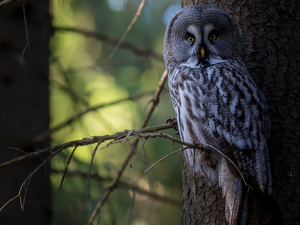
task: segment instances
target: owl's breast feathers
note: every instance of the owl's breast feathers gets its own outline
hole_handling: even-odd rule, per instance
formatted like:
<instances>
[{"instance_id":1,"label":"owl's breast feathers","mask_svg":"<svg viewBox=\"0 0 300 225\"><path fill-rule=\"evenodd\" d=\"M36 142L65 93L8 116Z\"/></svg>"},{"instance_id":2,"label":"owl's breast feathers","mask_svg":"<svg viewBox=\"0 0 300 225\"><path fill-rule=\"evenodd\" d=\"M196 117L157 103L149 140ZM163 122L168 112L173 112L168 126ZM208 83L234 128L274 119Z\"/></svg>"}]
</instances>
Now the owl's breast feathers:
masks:
<instances>
[{"instance_id":1,"label":"owl's breast feathers","mask_svg":"<svg viewBox=\"0 0 300 225\"><path fill-rule=\"evenodd\" d=\"M254 188L268 196L272 193L272 183L266 139L269 135L270 125L270 120L268 115L266 101L262 93L258 88L243 65L228 62L230 63L222 63L204 68L193 68L182 66L175 69L169 74L169 84L171 97L179 125L179 130L182 139L188 142L204 143L212 145L218 149L235 162L241 172L249 184L254 186ZM195 153L191 150L184 152L192 165L195 160ZM206 165L200 165L200 173L205 176L210 173ZM231 172L237 176L239 175L234 167L229 161L226 161Z\"/></svg>"}]
</instances>

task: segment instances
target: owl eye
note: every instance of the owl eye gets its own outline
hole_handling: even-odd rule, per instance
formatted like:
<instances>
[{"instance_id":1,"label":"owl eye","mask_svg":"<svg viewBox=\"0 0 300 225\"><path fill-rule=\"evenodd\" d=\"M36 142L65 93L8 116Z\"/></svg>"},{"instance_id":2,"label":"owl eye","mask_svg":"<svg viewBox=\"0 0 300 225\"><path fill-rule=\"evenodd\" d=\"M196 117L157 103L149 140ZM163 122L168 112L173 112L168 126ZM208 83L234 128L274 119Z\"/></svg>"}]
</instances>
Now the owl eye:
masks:
<instances>
[{"instance_id":1,"label":"owl eye","mask_svg":"<svg viewBox=\"0 0 300 225\"><path fill-rule=\"evenodd\" d=\"M209 37L210 40L213 41L217 39L217 36L215 34L211 34Z\"/></svg>"},{"instance_id":2,"label":"owl eye","mask_svg":"<svg viewBox=\"0 0 300 225\"><path fill-rule=\"evenodd\" d=\"M195 38L191 36L189 36L188 38L187 36L187 41L192 43L193 42L195 41Z\"/></svg>"}]
</instances>

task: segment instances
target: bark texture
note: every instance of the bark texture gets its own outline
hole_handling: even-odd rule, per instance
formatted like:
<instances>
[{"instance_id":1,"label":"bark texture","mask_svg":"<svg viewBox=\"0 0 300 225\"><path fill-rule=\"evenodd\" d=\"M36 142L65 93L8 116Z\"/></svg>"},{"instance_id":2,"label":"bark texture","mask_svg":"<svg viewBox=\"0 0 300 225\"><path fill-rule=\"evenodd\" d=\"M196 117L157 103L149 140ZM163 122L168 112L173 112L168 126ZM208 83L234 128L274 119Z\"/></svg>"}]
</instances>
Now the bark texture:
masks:
<instances>
[{"instance_id":1,"label":"bark texture","mask_svg":"<svg viewBox=\"0 0 300 225\"><path fill-rule=\"evenodd\" d=\"M36 135L49 128L49 93L48 64L50 52L49 49L49 40L51 32L51 19L49 13L49 0L32 0L30 1L25 1L25 7L29 37L31 47L26 49L23 64L21 63L23 50L26 45L26 35L23 14L22 1L17 1L1 9L0 18L0 161L1 163L22 155L24 154L15 150L7 149L7 147L13 147L21 149L28 152L37 151L44 147L49 146L49 140L34 146L30 144L30 140ZM7 205L0 213L1 224L15 224L46 225L51 223L51 188L49 178L49 167L41 170L33 176L27 188L26 201L24 212L21 211L19 199L17 199ZM17 195L20 187L26 177L40 164L42 159L38 158L1 169L0 174L0 207L2 207L8 200ZM22 195L24 198L24 190Z\"/></svg>"},{"instance_id":2,"label":"bark texture","mask_svg":"<svg viewBox=\"0 0 300 225\"><path fill-rule=\"evenodd\" d=\"M300 1L294 0L255 0L251 1L241 0L182 0L182 7L194 4L215 4L227 10L235 20L238 26L244 48L244 60L249 71L255 81L264 93L267 99L272 122L271 131L271 137L269 143L269 151L271 162L274 188L283 214L284 224L288 225L295 224L300 224L300 115L300 41ZM224 208L224 201L221 197L221 189L207 185L204 181L193 173L193 169L189 166L183 156L182 173L182 188L183 192L182 213L182 224L226 224ZM260 205L254 198L250 224L258 225L261 212ZM271 224L268 213L264 220L264 224Z\"/></svg>"}]
</instances>

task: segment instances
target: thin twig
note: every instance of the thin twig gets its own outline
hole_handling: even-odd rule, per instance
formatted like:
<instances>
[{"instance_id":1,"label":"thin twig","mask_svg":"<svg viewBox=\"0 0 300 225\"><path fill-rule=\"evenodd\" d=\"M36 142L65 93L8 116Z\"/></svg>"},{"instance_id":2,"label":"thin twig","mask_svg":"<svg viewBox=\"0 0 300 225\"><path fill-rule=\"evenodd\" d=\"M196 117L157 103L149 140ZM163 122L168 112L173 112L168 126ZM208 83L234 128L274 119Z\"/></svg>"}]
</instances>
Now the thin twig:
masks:
<instances>
[{"instance_id":1,"label":"thin twig","mask_svg":"<svg viewBox=\"0 0 300 225\"><path fill-rule=\"evenodd\" d=\"M66 176L66 175L68 168L68 167L73 156L78 146L75 146L75 147L72 152L70 156L69 157L68 162L67 160L67 164L64 171L61 181L59 188L60 190L62 187L63 183Z\"/></svg>"},{"instance_id":2,"label":"thin twig","mask_svg":"<svg viewBox=\"0 0 300 225\"><path fill-rule=\"evenodd\" d=\"M127 134L125 138L121 137L117 137L117 138L110 142L105 146L100 149L102 149L106 148L112 144L117 144L115 143L124 142L118 147L120 147L129 141L129 137L133 135L134 135L135 130L134 129L130 130L124 130L127 131Z\"/></svg>"},{"instance_id":3,"label":"thin twig","mask_svg":"<svg viewBox=\"0 0 300 225\"><path fill-rule=\"evenodd\" d=\"M27 154L29 153L25 151L18 148L11 147L7 147L7 149L10 149L15 150L21 152L25 154Z\"/></svg>"},{"instance_id":4,"label":"thin twig","mask_svg":"<svg viewBox=\"0 0 300 225\"><path fill-rule=\"evenodd\" d=\"M234 166L237 170L241 176L244 182L245 186L247 186L252 190L254 189L247 183L246 182L244 177L242 173L235 163L228 157L223 153L219 150L213 146L208 144L204 144L207 146L214 149L215 150L223 156L234 165Z\"/></svg>"},{"instance_id":5,"label":"thin twig","mask_svg":"<svg viewBox=\"0 0 300 225\"><path fill-rule=\"evenodd\" d=\"M120 103L124 101L133 101L143 97L149 95L154 92L147 92L145 93L144 93L136 95L126 98L122 99L112 102L104 104L100 104L95 106L90 107L81 112L65 121L52 128L41 133L34 138L33 139L31 143L35 145L36 144L41 142L50 137L53 132L57 132L56 131L61 129L70 124L79 118L92 111L98 110L98 109L114 105Z\"/></svg>"},{"instance_id":6,"label":"thin twig","mask_svg":"<svg viewBox=\"0 0 300 225\"><path fill-rule=\"evenodd\" d=\"M110 61L122 43L131 29L134 24L139 16L146 0L142 0L136 13L134 17L131 22L127 28L125 32L121 38L118 43L115 47L112 52L108 58L107 62L108 61Z\"/></svg>"},{"instance_id":7,"label":"thin twig","mask_svg":"<svg viewBox=\"0 0 300 225\"><path fill-rule=\"evenodd\" d=\"M91 215L87 224L90 225L93 223L94 219L99 211L100 211L101 207L108 197L113 189L114 189L119 180L123 173L133 153L135 148L132 147L131 150L125 159L116 177L115 178L107 188L101 199L96 206ZM135 141L135 142L136 143L138 141ZM137 140L139 139L135 139Z\"/></svg>"},{"instance_id":8,"label":"thin twig","mask_svg":"<svg viewBox=\"0 0 300 225\"><path fill-rule=\"evenodd\" d=\"M57 59L57 63L56 63L59 67L59 72L61 72L66 81L67 85L66 87L64 84L63 84L54 79L52 79L50 80L51 84L57 84L59 88L69 94L72 99L73 99L75 103L80 102L85 106L87 106L89 105L88 101L85 100L82 96L78 95L78 94L75 90L71 89L71 85L69 83L66 78L67 77L66 73L63 68L60 62Z\"/></svg>"},{"instance_id":9,"label":"thin twig","mask_svg":"<svg viewBox=\"0 0 300 225\"><path fill-rule=\"evenodd\" d=\"M93 162L95 154L96 154L98 148L101 143L102 142L98 142L92 154L92 157L90 163L88 172L87 177L87 190L88 194L87 192L87 197L90 198L90 193L89 191L90 187L89 189L90 185L90 175Z\"/></svg>"},{"instance_id":10,"label":"thin twig","mask_svg":"<svg viewBox=\"0 0 300 225\"><path fill-rule=\"evenodd\" d=\"M167 71L164 71L164 72L161 77L156 90L154 95L151 107L149 110L147 115L145 119L143 125L142 123L142 127L145 127L151 116L153 112L156 107L159 100L159 97L163 89L165 82L167 78Z\"/></svg>"},{"instance_id":11,"label":"thin twig","mask_svg":"<svg viewBox=\"0 0 300 225\"><path fill-rule=\"evenodd\" d=\"M27 180L29 181L26 181L25 186L26 186L23 200L23 204L21 198L20 196L20 205L23 212L24 210L25 204L27 192L29 183L30 183L32 176Z\"/></svg>"},{"instance_id":12,"label":"thin twig","mask_svg":"<svg viewBox=\"0 0 300 225\"><path fill-rule=\"evenodd\" d=\"M121 147L129 141L135 137L130 137L132 138L129 138L124 141L123 142L123 143L120 143L122 144L118 147L120 148ZM119 141L122 142L123 141L121 140Z\"/></svg>"},{"instance_id":13,"label":"thin twig","mask_svg":"<svg viewBox=\"0 0 300 225\"><path fill-rule=\"evenodd\" d=\"M15 1L17 0L6 0L1 2L0 3L0 8L4 7L14 2Z\"/></svg>"},{"instance_id":14,"label":"thin twig","mask_svg":"<svg viewBox=\"0 0 300 225\"><path fill-rule=\"evenodd\" d=\"M149 166L151 166L151 165L146 154L146 151L144 145L141 147L143 147L144 155L146 159L146 161L147 161ZM158 185L156 178L152 169L151 168L152 175L156 184L157 188L159 188ZM147 139L148 138L145 138L145 142Z\"/></svg>"},{"instance_id":15,"label":"thin twig","mask_svg":"<svg viewBox=\"0 0 300 225\"><path fill-rule=\"evenodd\" d=\"M142 144L135 156L131 164L130 163L130 168L132 168L134 163L142 148L147 140L146 138L145 140Z\"/></svg>"},{"instance_id":16,"label":"thin twig","mask_svg":"<svg viewBox=\"0 0 300 225\"><path fill-rule=\"evenodd\" d=\"M146 137L148 138L163 137L163 138L171 140L177 143L181 144L186 147L183 148L169 154L165 156L145 171L146 172L154 166L169 156L181 151L185 150L185 148L198 149L207 153L210 154L211 152L206 146L213 149L219 153L234 165L234 166L237 170L241 176L243 180L245 185L250 187L252 190L252 187L248 184L247 184L241 171L231 159L218 149L211 145L204 143L206 144L198 143L187 143L171 136L167 134L161 133L153 133L151 134L147 134ZM141 137L145 137L145 134L140 134Z\"/></svg>"},{"instance_id":17,"label":"thin twig","mask_svg":"<svg viewBox=\"0 0 300 225\"><path fill-rule=\"evenodd\" d=\"M27 48L28 47L30 48L29 36L28 31L27 21L26 16L25 9L24 0L22 0L23 15L24 19L25 28L26 36L26 45L23 50L21 60L21 64L23 64L24 60L24 55Z\"/></svg>"},{"instance_id":18,"label":"thin twig","mask_svg":"<svg viewBox=\"0 0 300 225\"><path fill-rule=\"evenodd\" d=\"M122 175L129 162L135 151L139 140L140 139L136 138L132 145L131 149L124 161L116 177L111 183L109 187L106 190L101 199L96 206L91 215L87 224L87 225L91 225L92 224L97 213L101 207L108 197L111 192L115 187ZM154 110L157 105L156 103L159 98L160 94L162 90L167 77L167 74L165 70L160 80L154 96L152 105L141 127L144 128L148 122Z\"/></svg>"},{"instance_id":19,"label":"thin twig","mask_svg":"<svg viewBox=\"0 0 300 225\"><path fill-rule=\"evenodd\" d=\"M104 41L112 45L116 45L121 42L120 41L120 40L110 37L107 36L94 31L90 31L82 28L70 27L55 27L55 30L59 31L80 33L84 35L87 37L94 38L99 40ZM144 47L136 45L126 42L122 41L119 47L125 48L130 50L141 56L148 56L153 57L158 60L163 61L163 56L152 51Z\"/></svg>"},{"instance_id":20,"label":"thin twig","mask_svg":"<svg viewBox=\"0 0 300 225\"><path fill-rule=\"evenodd\" d=\"M20 198L20 204L22 211L24 208L26 197L27 189L29 182L34 174L45 164L49 161L56 155L62 151L62 150L66 148L66 144L62 144L64 145L60 145L60 146L56 151L51 153L49 157L48 157L30 174L27 177L21 185L21 186L18 193L15 197L12 198L3 205L0 209L1 212L3 208L12 201L17 198ZM22 202L21 193L22 190L25 185L26 185L26 188L24 198L24 202Z\"/></svg>"},{"instance_id":21,"label":"thin twig","mask_svg":"<svg viewBox=\"0 0 300 225\"><path fill-rule=\"evenodd\" d=\"M21 192L24 186L29 179L31 179L32 175L37 171L46 163L49 161L49 158L48 158L44 160L44 162L39 165L32 173L27 176L27 177L21 185L19 189L19 190L18 194L6 202L0 209L1 212L6 205L7 205L12 201L17 198L20 198L21 203L21 207L22 207Z\"/></svg>"},{"instance_id":22,"label":"thin twig","mask_svg":"<svg viewBox=\"0 0 300 225\"><path fill-rule=\"evenodd\" d=\"M170 153L165 156L152 165L147 169L143 172L145 173L147 172L159 163L170 156L177 153L185 150L189 148L190 147L185 147L180 149Z\"/></svg>"}]
</instances>

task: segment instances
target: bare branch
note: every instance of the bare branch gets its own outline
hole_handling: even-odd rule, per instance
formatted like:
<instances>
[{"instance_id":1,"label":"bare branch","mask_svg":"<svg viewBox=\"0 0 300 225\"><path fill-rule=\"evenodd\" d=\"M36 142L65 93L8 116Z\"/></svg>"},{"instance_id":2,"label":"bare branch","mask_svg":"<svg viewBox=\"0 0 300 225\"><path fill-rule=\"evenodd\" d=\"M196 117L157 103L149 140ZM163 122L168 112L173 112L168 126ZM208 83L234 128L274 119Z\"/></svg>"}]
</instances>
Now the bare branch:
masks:
<instances>
[{"instance_id":1,"label":"bare branch","mask_svg":"<svg viewBox=\"0 0 300 225\"><path fill-rule=\"evenodd\" d=\"M52 59L52 63L58 66L58 70L62 75L67 86L66 86L63 84L52 78L52 80L50 77L50 83L53 84L57 84L60 89L61 89L70 95L70 96L74 101L75 103L80 102L87 106L89 105L88 101L85 100L82 96L78 95L77 91L73 90L69 79L67 73L61 63L57 58L53 58L55 59Z\"/></svg>"},{"instance_id":2,"label":"bare branch","mask_svg":"<svg viewBox=\"0 0 300 225\"><path fill-rule=\"evenodd\" d=\"M0 164L0 169L11 165L25 160L34 158L46 154L53 153L53 154L62 150L70 147L83 146L92 144L105 141L108 140L113 140L117 138L124 137L126 137L129 131L125 131L123 132L118 132L112 135L99 136L95 136L92 138L83 138L85 139L71 141L63 144L51 147L46 148L39 151L28 153L27 154L11 160ZM136 136L136 133L140 134L143 133L151 132L155 131L169 129L173 127L169 124L160 124L162 125L157 125L152 127L148 127L140 129L134 130L136 131L132 133L132 136Z\"/></svg>"},{"instance_id":3,"label":"bare branch","mask_svg":"<svg viewBox=\"0 0 300 225\"><path fill-rule=\"evenodd\" d=\"M14 2L15 1L17 0L6 0L1 2L0 3L0 8L4 7Z\"/></svg>"},{"instance_id":4,"label":"bare branch","mask_svg":"<svg viewBox=\"0 0 300 225\"><path fill-rule=\"evenodd\" d=\"M171 198L154 193L141 188L135 185L131 184L121 181L118 182L118 187L123 188L134 191L141 195L144 195L156 200L171 204L178 207L181 207L181 202L172 198ZM113 180L113 178L109 177L104 177L97 174L92 174L91 173L90 178L98 180L102 182L102 181L106 181L109 182ZM86 173L84 173L80 171L67 171L67 175L70 176L75 176L86 177ZM56 170L52 170L52 172L59 173L65 173L65 169L64 171Z\"/></svg>"},{"instance_id":5,"label":"bare branch","mask_svg":"<svg viewBox=\"0 0 300 225\"><path fill-rule=\"evenodd\" d=\"M185 147L176 151L171 153L164 157L144 172L146 172L161 161L171 155L184 150L188 148L198 149L205 152L209 153L212 151L206 148L207 147L212 148L218 152L232 163L236 168L240 174L244 182L248 187L252 189L250 185L247 184L241 172L235 164L223 153L219 150L212 146L207 144L195 143L189 143L182 141L167 134L161 133L146 133L148 132L165 129L172 128L171 124L158 125L158 126L143 128L137 130L133 130L122 132L117 133L113 135L99 136L94 137L91 139L86 139L65 143L65 144L42 150L40 152L46 153L47 152L51 153L51 156L46 160L48 160L63 150L71 146L77 146L98 143L93 153L92 158L93 158L98 147L104 141L112 139L118 142L122 136L126 141L129 133L130 136L135 136L139 138L164 138L183 145ZM94 210L89 222L90 225L93 221L93 220L99 211L101 207L108 197L110 193L115 187L127 165L130 159L133 154L135 149L132 148L121 168L116 178L112 182L110 186L109 186ZM29 157L26 156L33 154L37 156L35 153L29 153L26 155L10 161L6 163L0 164L0 168L2 168L13 163L21 161ZM31 177L46 161L45 160L25 181ZM16 197L12 198L9 202L14 199L20 196L20 191L19 193ZM89 175L90 173L91 165L93 160L91 162L89 171ZM25 183L23 183L20 189L21 190ZM138 139L137 138L135 142L136 144Z\"/></svg>"},{"instance_id":6,"label":"bare branch","mask_svg":"<svg viewBox=\"0 0 300 225\"><path fill-rule=\"evenodd\" d=\"M173 154L177 153L177 152L185 150L187 148L198 149L205 152L209 154L211 153L211 150L206 147L208 147L213 149L219 153L234 165L234 166L237 170L241 176L243 180L245 185L252 189L252 187L248 184L247 184L243 175L239 168L237 166L231 159L218 149L211 145L204 143L205 144L199 143L189 143L182 141L167 134L161 133L153 133L151 134L140 134L139 137L154 138L158 138L160 137L171 140L184 146L186 146L182 149L180 149L165 156L145 171L146 172L161 161L166 158Z\"/></svg>"},{"instance_id":7,"label":"bare branch","mask_svg":"<svg viewBox=\"0 0 300 225\"><path fill-rule=\"evenodd\" d=\"M244 177L242 173L235 163L228 157L222 152L213 146L208 144L204 144L207 146L215 150L223 156L229 161L230 161L240 174L244 182L245 186L247 186L252 190L254 189L247 183L246 182Z\"/></svg>"},{"instance_id":8,"label":"bare branch","mask_svg":"<svg viewBox=\"0 0 300 225\"><path fill-rule=\"evenodd\" d=\"M112 52L108 58L107 62L108 61L111 60L115 53L118 49L124 40L134 24L139 16L140 16L141 11L143 8L144 4L146 0L142 0L136 13L134 17L131 22L127 28L125 32L118 43L115 47Z\"/></svg>"},{"instance_id":9,"label":"bare branch","mask_svg":"<svg viewBox=\"0 0 300 225\"><path fill-rule=\"evenodd\" d=\"M94 38L99 40L104 41L112 45L117 45L120 41L120 40L104 35L94 31L90 31L82 28L68 27L56 27L54 28L58 31L73 32L82 34L86 36L87 37ZM146 56L154 57L156 59L163 61L163 56L141 46L136 45L126 42L122 41L119 47L126 48L134 52L139 55Z\"/></svg>"},{"instance_id":10,"label":"bare branch","mask_svg":"<svg viewBox=\"0 0 300 225\"><path fill-rule=\"evenodd\" d=\"M173 137L170 135L162 133L153 133L149 134L140 134L139 137L154 138L158 138L160 137L171 140L184 146L186 147L182 149L180 149L167 155L160 160L152 166L148 168L145 172L146 172L158 163L164 159L168 157L173 154L177 153L177 152L185 150L185 148L199 149L200 150L205 152L209 154L211 153L211 150L206 147L208 147L213 149L219 153L234 165L235 168L237 169L243 180L245 185L252 189L252 187L248 184L247 184L243 175L239 168L237 166L231 159L218 149L211 145L204 143L189 143L185 142Z\"/></svg>"},{"instance_id":11,"label":"bare branch","mask_svg":"<svg viewBox=\"0 0 300 225\"><path fill-rule=\"evenodd\" d=\"M49 161L50 157L46 159L45 159L43 163L42 163L28 176L27 177L21 185L19 190L18 194L6 202L0 209L1 212L5 206L9 204L12 201L17 198L20 198L20 204L22 209L24 205L22 202L21 196L21 192L24 186L31 178L35 172L36 172L45 164Z\"/></svg>"},{"instance_id":12,"label":"bare branch","mask_svg":"<svg viewBox=\"0 0 300 225\"><path fill-rule=\"evenodd\" d=\"M147 140L147 138L142 144L135 156L131 164L130 163L130 168L132 168L134 163L142 148Z\"/></svg>"},{"instance_id":13,"label":"bare branch","mask_svg":"<svg viewBox=\"0 0 300 225\"><path fill-rule=\"evenodd\" d=\"M162 158L152 165L147 169L143 172L145 173L151 169L160 162L167 158L168 157L172 155L185 150L189 148L190 147L186 147L182 148L173 152L170 153Z\"/></svg>"},{"instance_id":14,"label":"bare branch","mask_svg":"<svg viewBox=\"0 0 300 225\"><path fill-rule=\"evenodd\" d=\"M90 194L89 190L90 184L90 175L93 162L95 154L96 154L98 148L101 143L102 142L98 142L92 154L92 156L89 167L87 178L87 190L88 192L87 197L90 198Z\"/></svg>"},{"instance_id":15,"label":"bare branch","mask_svg":"<svg viewBox=\"0 0 300 225\"><path fill-rule=\"evenodd\" d=\"M27 152L23 150L17 148L11 147L7 147L7 149L10 149L18 151L24 153L22 154L27 154Z\"/></svg>"},{"instance_id":16,"label":"bare branch","mask_svg":"<svg viewBox=\"0 0 300 225\"><path fill-rule=\"evenodd\" d=\"M151 107L142 125L142 127L145 127L149 120L152 114L158 103L159 99L159 97L163 89L165 82L167 78L167 71L164 71L164 72L161 77L156 90L153 98Z\"/></svg>"},{"instance_id":17,"label":"bare branch","mask_svg":"<svg viewBox=\"0 0 300 225\"><path fill-rule=\"evenodd\" d=\"M22 0L23 15L25 28L26 36L26 43L27 43L23 50L22 55L22 59L21 64L25 63L24 62L24 55L27 48L27 47L30 48L30 44L29 39L28 29L26 15L25 9L24 0Z\"/></svg>"},{"instance_id":18,"label":"bare branch","mask_svg":"<svg viewBox=\"0 0 300 225\"><path fill-rule=\"evenodd\" d=\"M240 174L246 186L252 189L250 185L246 183L246 182L239 168L235 165L233 161L231 160L219 150L212 146L207 144L195 143L190 143L182 141L167 134L163 133L148 133L148 132L167 129L172 128L172 126L169 122L169 124L165 124L159 125L152 127L142 128L137 130L133 130L122 132L116 133L112 135L100 136L96 136L91 139L84 139L70 142L42 150L36 153L29 153L26 155L2 164L0 164L0 168L4 167L23 160L29 158L36 157L38 153L43 154L47 153L51 153L50 157L49 157L33 172L27 177L21 186L19 194L7 202L1 209L11 201L16 198L20 197L22 189L28 179L43 165L53 157L60 152L68 147L75 146L75 147L89 144L98 143L93 153L89 171L89 175L90 174L93 158L98 147L101 143L107 140L116 140L116 142L111 142L114 143L119 142L122 137L125 140L127 140L129 136L135 136L139 138L164 138L183 145L185 147L169 154L164 157L149 168L144 172L146 172L161 161L171 155L184 150L188 148L196 149L207 152L208 154L212 151L206 147L212 148L223 156L233 164L236 168ZM101 207L108 197L111 192L115 187L127 165L129 161L135 150L137 143L137 139L136 139L132 148L126 159L122 165L121 169L118 173L116 178L112 181L110 186L106 190L100 201L97 205L92 214L88 223L91 224L99 211ZM89 177L88 180L89 183Z\"/></svg>"},{"instance_id":19,"label":"bare branch","mask_svg":"<svg viewBox=\"0 0 300 225\"><path fill-rule=\"evenodd\" d=\"M149 166L151 166L151 165L148 159L144 145L142 145L144 153L145 159L146 157L146 161L147 161ZM157 187L158 188L159 188L155 175L152 169L151 168L152 175L154 179L155 183ZM145 138L145 143L147 139L148 138Z\"/></svg>"},{"instance_id":20,"label":"bare branch","mask_svg":"<svg viewBox=\"0 0 300 225\"><path fill-rule=\"evenodd\" d=\"M73 150L69 158L63 174L59 188L60 190L62 188L63 182L66 176L67 170L71 160L77 148L77 145Z\"/></svg>"},{"instance_id":21,"label":"bare branch","mask_svg":"<svg viewBox=\"0 0 300 225\"><path fill-rule=\"evenodd\" d=\"M56 131L70 124L79 118L92 111L98 110L98 109L106 107L117 104L121 102L130 100L133 101L140 98L151 94L151 92L147 92L149 93L145 93L118 100L116 101L104 104L100 104L95 106L90 107L67 120L56 126L50 129L45 131L38 135L34 138L33 139L31 143L33 145L41 142L50 137L51 134Z\"/></svg>"},{"instance_id":22,"label":"bare branch","mask_svg":"<svg viewBox=\"0 0 300 225\"><path fill-rule=\"evenodd\" d=\"M21 197L20 195L20 204L22 211L24 211L26 199L27 192L29 184L31 180L32 176L27 180L26 179L25 186L25 191L23 199L23 203Z\"/></svg>"}]
</instances>

